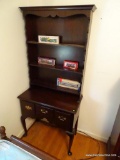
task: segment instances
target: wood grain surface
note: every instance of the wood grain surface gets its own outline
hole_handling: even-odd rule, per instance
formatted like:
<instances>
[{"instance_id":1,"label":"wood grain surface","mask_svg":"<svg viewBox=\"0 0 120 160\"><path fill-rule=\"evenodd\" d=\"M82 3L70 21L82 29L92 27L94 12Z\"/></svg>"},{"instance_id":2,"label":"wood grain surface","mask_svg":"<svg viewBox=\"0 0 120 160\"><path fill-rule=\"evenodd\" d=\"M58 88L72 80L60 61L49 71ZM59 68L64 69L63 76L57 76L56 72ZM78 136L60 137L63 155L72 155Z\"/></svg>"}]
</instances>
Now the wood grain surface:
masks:
<instances>
[{"instance_id":1,"label":"wood grain surface","mask_svg":"<svg viewBox=\"0 0 120 160\"><path fill-rule=\"evenodd\" d=\"M27 136L22 138L22 140L31 144L39 149L40 149L61 160L74 160L87 159L91 157L85 155L89 154L93 155L94 154L98 154L98 150L99 152L99 154L106 154L106 144L102 142L95 140L89 137L82 134L77 133L74 138L74 139L71 151L72 151L72 156L68 156L67 152L68 146L68 139L69 137L61 130L57 128L47 126L39 122L35 122L31 128L29 129L28 134ZM104 160L107 158L104 156L99 156L90 159L99 160Z\"/></svg>"}]
</instances>

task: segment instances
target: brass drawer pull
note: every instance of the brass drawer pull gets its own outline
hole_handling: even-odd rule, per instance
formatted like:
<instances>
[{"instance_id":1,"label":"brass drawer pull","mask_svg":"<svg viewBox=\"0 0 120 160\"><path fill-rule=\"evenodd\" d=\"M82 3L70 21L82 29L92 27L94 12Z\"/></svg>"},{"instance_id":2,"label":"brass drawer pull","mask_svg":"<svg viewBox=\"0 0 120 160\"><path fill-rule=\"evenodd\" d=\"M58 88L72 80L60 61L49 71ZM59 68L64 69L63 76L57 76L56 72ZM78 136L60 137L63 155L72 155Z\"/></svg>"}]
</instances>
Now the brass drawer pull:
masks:
<instances>
[{"instance_id":1,"label":"brass drawer pull","mask_svg":"<svg viewBox=\"0 0 120 160\"><path fill-rule=\"evenodd\" d=\"M66 119L66 117L60 116L58 116L58 119L62 121L65 121Z\"/></svg>"},{"instance_id":2,"label":"brass drawer pull","mask_svg":"<svg viewBox=\"0 0 120 160\"><path fill-rule=\"evenodd\" d=\"M39 110L44 114L47 114L49 112L47 110L43 109Z\"/></svg>"},{"instance_id":3,"label":"brass drawer pull","mask_svg":"<svg viewBox=\"0 0 120 160\"><path fill-rule=\"evenodd\" d=\"M32 107L28 106L26 106L24 107L28 110L32 110Z\"/></svg>"}]
</instances>

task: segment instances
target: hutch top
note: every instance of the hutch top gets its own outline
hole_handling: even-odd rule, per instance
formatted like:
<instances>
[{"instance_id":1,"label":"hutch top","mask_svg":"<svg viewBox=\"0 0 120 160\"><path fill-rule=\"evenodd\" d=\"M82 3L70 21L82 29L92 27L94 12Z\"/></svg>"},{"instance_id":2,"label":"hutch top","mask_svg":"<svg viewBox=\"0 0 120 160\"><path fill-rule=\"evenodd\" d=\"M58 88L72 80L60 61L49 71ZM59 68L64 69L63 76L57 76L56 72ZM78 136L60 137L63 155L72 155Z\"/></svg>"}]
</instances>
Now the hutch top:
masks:
<instances>
[{"instance_id":1,"label":"hutch top","mask_svg":"<svg viewBox=\"0 0 120 160\"><path fill-rule=\"evenodd\" d=\"M25 21L26 35L26 40L28 51L27 49L29 71L30 83L30 87L37 86L48 88L57 91L71 93L79 96L81 90L81 86L78 90L57 86L57 78L61 78L76 81L80 83L80 87L82 84L82 80L84 64L86 49L87 41L89 26L91 11L94 11L95 7L94 5L83 5L81 6L77 6L43 7L21 7L24 17ZM55 36L59 36L60 44L40 43L38 41L38 35ZM63 68L63 64L65 60L78 62L78 69L76 70L67 69ZM51 59L55 59L55 66L45 65L38 64L38 57L42 57Z\"/></svg>"}]
</instances>

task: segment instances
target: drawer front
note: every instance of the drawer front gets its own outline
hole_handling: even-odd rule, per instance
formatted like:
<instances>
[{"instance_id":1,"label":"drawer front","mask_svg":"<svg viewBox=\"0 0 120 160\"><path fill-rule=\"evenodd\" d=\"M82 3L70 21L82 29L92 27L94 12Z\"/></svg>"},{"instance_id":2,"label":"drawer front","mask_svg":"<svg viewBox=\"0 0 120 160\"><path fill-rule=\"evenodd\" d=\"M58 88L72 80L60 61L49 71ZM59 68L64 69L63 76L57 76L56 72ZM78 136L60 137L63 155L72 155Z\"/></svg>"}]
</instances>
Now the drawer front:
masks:
<instances>
[{"instance_id":1,"label":"drawer front","mask_svg":"<svg viewBox=\"0 0 120 160\"><path fill-rule=\"evenodd\" d=\"M71 121L71 117L72 118L71 114L58 111L55 111L55 122L56 126L57 126L68 131L70 131L70 127L71 123L70 125Z\"/></svg>"},{"instance_id":2,"label":"drawer front","mask_svg":"<svg viewBox=\"0 0 120 160\"><path fill-rule=\"evenodd\" d=\"M52 125L54 117L53 116L53 109L51 109L45 106L37 105L36 106L36 117L40 120L47 123L51 123Z\"/></svg>"},{"instance_id":3,"label":"drawer front","mask_svg":"<svg viewBox=\"0 0 120 160\"><path fill-rule=\"evenodd\" d=\"M35 108L33 103L25 101L21 101L21 107L22 115L25 117L29 117L34 118L35 116Z\"/></svg>"}]
</instances>

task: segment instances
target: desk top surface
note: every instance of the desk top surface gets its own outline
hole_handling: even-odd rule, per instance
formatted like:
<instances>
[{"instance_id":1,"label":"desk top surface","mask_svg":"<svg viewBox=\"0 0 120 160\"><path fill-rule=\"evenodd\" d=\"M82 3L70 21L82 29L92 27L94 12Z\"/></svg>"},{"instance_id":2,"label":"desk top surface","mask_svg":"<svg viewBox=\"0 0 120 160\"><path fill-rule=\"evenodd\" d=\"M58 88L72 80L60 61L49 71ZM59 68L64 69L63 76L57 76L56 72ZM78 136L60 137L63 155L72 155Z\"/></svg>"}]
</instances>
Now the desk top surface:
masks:
<instances>
[{"instance_id":1,"label":"desk top surface","mask_svg":"<svg viewBox=\"0 0 120 160\"><path fill-rule=\"evenodd\" d=\"M30 101L34 103L39 103L43 105L47 105L45 106L56 108L61 110L65 110L69 112L75 113L77 110L79 106L80 100L81 102L81 96L79 100L79 96L74 95L67 93L58 92L48 89L44 88L40 87L42 88L30 88L23 93L17 98L20 98L22 100Z\"/></svg>"}]
</instances>

